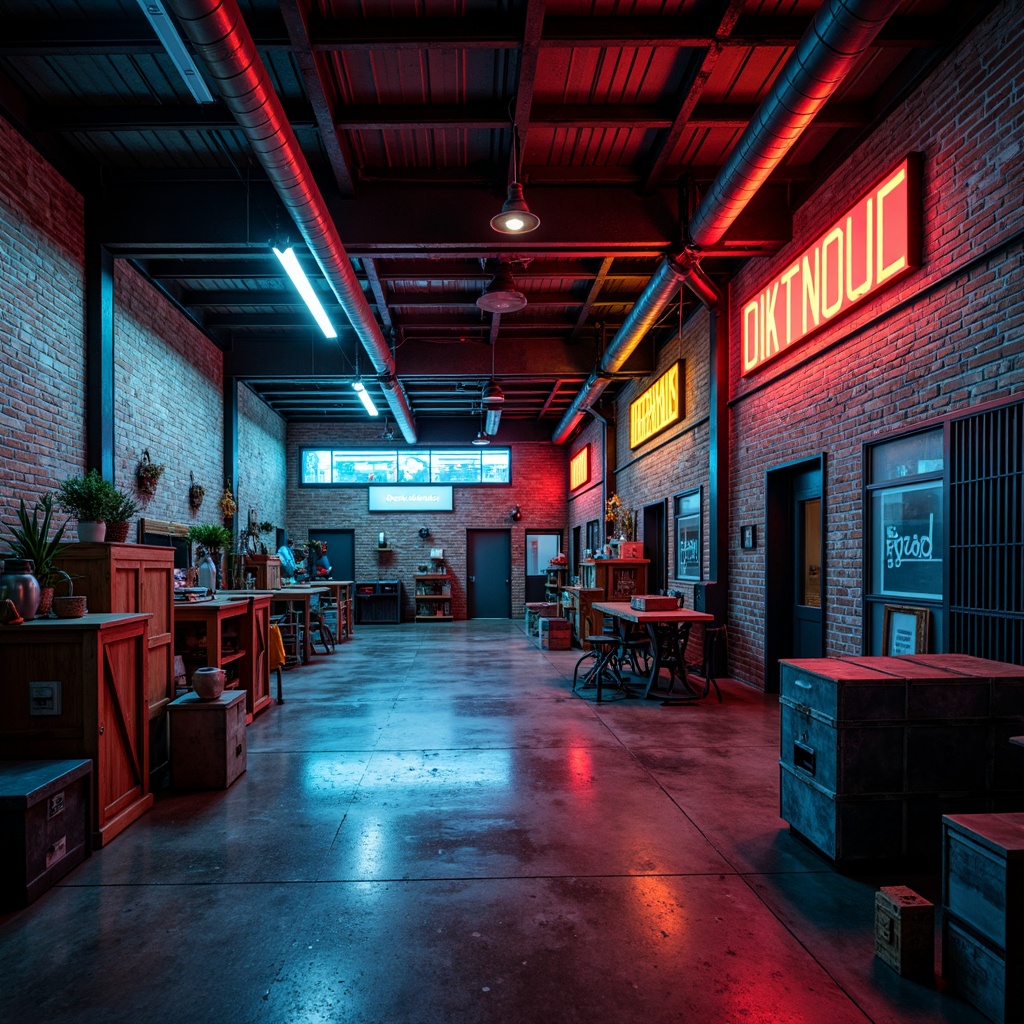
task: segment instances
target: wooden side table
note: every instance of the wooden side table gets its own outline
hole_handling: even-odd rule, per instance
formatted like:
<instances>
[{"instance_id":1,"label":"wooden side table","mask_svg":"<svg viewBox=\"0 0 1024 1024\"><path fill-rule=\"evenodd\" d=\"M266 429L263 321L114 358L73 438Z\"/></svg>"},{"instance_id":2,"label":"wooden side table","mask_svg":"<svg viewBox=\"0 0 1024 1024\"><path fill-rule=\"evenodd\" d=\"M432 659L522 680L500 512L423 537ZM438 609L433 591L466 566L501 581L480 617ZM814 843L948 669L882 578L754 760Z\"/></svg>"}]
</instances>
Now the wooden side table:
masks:
<instances>
[{"instance_id":1,"label":"wooden side table","mask_svg":"<svg viewBox=\"0 0 1024 1024\"><path fill-rule=\"evenodd\" d=\"M245 693L238 691L225 691L215 700L203 700L194 692L179 698L169 705L172 785L177 789L227 789L247 768Z\"/></svg>"}]
</instances>

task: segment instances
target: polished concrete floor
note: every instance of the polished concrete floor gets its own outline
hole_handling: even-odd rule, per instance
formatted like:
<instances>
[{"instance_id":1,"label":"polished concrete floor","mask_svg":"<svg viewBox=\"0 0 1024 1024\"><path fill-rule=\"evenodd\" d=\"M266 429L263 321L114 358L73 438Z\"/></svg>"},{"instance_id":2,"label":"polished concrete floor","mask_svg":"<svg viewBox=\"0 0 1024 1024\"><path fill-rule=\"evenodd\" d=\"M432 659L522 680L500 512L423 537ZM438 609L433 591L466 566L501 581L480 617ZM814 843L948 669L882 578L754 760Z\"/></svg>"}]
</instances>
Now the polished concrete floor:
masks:
<instances>
[{"instance_id":1,"label":"polished concrete floor","mask_svg":"<svg viewBox=\"0 0 1024 1024\"><path fill-rule=\"evenodd\" d=\"M705 1022L836 1024L938 1021L977 1024L984 1018L941 987L902 979L873 956L873 903L878 884L909 884L935 899L938 879L932 875L855 877L838 873L778 819L778 699L727 679L723 699L680 708L633 700L596 705L569 692L576 652L541 652L514 621L358 627L353 641L284 677L286 703L266 710L247 730L248 770L226 791L183 794L161 790L155 808L24 911L0 916L0 1023L5 1024L228 1022L232 1024L488 1024L655 1024Z\"/></svg>"}]
</instances>

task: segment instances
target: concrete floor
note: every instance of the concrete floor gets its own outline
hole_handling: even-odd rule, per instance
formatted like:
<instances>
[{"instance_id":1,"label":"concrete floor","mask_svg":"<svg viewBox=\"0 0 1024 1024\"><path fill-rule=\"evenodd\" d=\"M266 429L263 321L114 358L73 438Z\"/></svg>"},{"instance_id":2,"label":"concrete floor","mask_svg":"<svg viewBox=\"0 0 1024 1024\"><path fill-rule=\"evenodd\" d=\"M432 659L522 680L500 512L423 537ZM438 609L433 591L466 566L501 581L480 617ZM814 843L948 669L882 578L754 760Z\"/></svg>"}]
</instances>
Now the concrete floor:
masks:
<instances>
[{"instance_id":1,"label":"concrete floor","mask_svg":"<svg viewBox=\"0 0 1024 1024\"><path fill-rule=\"evenodd\" d=\"M846 877L790 833L778 815L778 699L725 680L725 701L678 708L634 700L598 705L571 695L569 681L578 653L537 650L514 621L357 627L353 641L284 677L286 704L269 708L247 729L248 770L227 792L158 793L155 808L24 911L0 916L0 1023L179 1024L183 1022L409 1024L526 1024L714 1022L830 1024L982 1021L980 1014L940 987L902 979L873 956L873 900L878 884L907 884L936 899L937 876Z\"/></svg>"}]
</instances>

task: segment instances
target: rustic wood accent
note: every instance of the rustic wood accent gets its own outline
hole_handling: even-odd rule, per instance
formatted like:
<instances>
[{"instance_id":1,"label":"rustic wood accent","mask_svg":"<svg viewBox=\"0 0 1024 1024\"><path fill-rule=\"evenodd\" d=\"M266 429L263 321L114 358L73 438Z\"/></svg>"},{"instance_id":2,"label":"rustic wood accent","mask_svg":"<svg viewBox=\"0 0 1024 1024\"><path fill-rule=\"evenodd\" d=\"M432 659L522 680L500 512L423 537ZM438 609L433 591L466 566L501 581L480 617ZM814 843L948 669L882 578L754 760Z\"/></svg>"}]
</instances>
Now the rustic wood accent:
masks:
<instances>
[{"instance_id":1,"label":"rustic wood accent","mask_svg":"<svg viewBox=\"0 0 1024 1024\"><path fill-rule=\"evenodd\" d=\"M152 806L148 769L147 652L146 629L148 616L94 613L72 620L34 620L13 628L0 630L0 660L4 667L5 708L0 723L0 747L9 758L90 758L95 766L92 775L91 840L95 849L105 845ZM43 680L60 684L60 713L55 715L31 715L30 683Z\"/></svg>"}]
</instances>

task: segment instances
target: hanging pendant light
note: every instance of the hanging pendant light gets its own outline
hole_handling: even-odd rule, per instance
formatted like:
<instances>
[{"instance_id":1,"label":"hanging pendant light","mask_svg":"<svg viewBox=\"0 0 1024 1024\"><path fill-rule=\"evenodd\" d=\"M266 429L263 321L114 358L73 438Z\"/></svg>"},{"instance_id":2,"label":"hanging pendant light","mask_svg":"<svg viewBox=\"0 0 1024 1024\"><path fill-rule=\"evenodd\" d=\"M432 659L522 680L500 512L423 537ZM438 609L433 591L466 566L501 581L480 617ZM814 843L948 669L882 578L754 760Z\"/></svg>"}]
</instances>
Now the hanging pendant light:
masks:
<instances>
[{"instance_id":1,"label":"hanging pendant light","mask_svg":"<svg viewBox=\"0 0 1024 1024\"><path fill-rule=\"evenodd\" d=\"M525 200L522 186L518 180L520 170L518 164L518 128L513 124L512 153L512 180L508 187L507 197L500 213L493 217L490 222L493 229L502 233L515 234L523 234L535 230L540 224L540 218L531 212Z\"/></svg>"},{"instance_id":2,"label":"hanging pendant light","mask_svg":"<svg viewBox=\"0 0 1024 1024\"><path fill-rule=\"evenodd\" d=\"M478 307L488 312L500 314L515 312L525 308L527 300L524 294L518 291L508 263L502 262L483 293L476 301Z\"/></svg>"}]
</instances>

